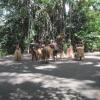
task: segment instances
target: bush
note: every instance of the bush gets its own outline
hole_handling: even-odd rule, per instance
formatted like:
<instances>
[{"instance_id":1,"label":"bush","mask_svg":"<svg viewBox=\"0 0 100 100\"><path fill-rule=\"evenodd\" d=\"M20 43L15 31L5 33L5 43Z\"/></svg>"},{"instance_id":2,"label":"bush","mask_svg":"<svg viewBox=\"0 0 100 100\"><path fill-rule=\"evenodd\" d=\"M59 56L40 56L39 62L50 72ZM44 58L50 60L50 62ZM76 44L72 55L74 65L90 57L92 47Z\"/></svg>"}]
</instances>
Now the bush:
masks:
<instances>
[{"instance_id":1,"label":"bush","mask_svg":"<svg viewBox=\"0 0 100 100\"><path fill-rule=\"evenodd\" d=\"M6 56L7 54L8 53L4 52L1 48L0 51L0 57Z\"/></svg>"},{"instance_id":2,"label":"bush","mask_svg":"<svg viewBox=\"0 0 100 100\"><path fill-rule=\"evenodd\" d=\"M11 34L6 34L2 37L1 42L1 44L0 42L2 50L8 54L13 54L14 52L16 47L16 43L19 42L22 52L24 52L25 46L24 39L22 39L20 35L16 34L13 34L9 35Z\"/></svg>"}]
</instances>

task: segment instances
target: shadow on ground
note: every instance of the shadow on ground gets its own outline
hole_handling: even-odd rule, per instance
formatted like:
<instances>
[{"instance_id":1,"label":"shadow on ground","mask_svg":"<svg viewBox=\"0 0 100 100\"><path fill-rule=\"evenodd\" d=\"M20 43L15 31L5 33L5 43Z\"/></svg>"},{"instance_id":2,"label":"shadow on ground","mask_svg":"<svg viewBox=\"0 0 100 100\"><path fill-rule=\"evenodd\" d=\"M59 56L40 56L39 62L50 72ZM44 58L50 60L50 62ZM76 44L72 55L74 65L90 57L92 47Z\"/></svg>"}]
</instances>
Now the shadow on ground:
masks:
<instances>
[{"instance_id":1,"label":"shadow on ground","mask_svg":"<svg viewBox=\"0 0 100 100\"><path fill-rule=\"evenodd\" d=\"M41 83L36 84L31 82L25 82L25 83L13 85L8 83L4 83L1 85L0 83L0 100L90 100L89 98L83 97L85 96L80 95L80 93L72 90L70 89L69 89L63 93L62 92L62 91L56 88L43 88L41 84ZM95 99L91 99L92 100L97 100ZM3 85L4 84L6 85Z\"/></svg>"},{"instance_id":2,"label":"shadow on ground","mask_svg":"<svg viewBox=\"0 0 100 100\"><path fill-rule=\"evenodd\" d=\"M31 61L30 57L31 59L30 55L25 55L23 60L18 62L17 62L13 60L15 58L11 57L8 57L0 60L0 100L100 100L100 68L99 63L100 65L100 59L96 58L88 57L83 60L84 61L66 60L67 59L62 60L58 60L55 62L51 61L47 64L43 64L38 62L32 61Z\"/></svg>"}]
</instances>

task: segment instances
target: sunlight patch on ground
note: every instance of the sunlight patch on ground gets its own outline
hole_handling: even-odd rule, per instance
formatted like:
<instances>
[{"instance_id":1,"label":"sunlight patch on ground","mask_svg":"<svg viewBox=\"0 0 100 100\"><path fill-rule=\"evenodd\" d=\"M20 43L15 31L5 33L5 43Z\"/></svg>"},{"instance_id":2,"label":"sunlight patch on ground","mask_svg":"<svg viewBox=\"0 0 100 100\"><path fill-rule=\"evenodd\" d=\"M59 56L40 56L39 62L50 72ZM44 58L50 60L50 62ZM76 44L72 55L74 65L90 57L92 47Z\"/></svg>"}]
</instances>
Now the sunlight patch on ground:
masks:
<instances>
[{"instance_id":1,"label":"sunlight patch on ground","mask_svg":"<svg viewBox=\"0 0 100 100\"><path fill-rule=\"evenodd\" d=\"M22 58L23 60L23 58L26 59L30 59L31 61L31 54L24 54Z\"/></svg>"},{"instance_id":2,"label":"sunlight patch on ground","mask_svg":"<svg viewBox=\"0 0 100 100\"><path fill-rule=\"evenodd\" d=\"M68 90L68 89L72 89L76 91L81 91L81 93L82 93L88 97L91 98L89 97L93 98L95 97L95 98L99 98L96 96L100 96L100 90L96 89L98 90L95 90L87 84L94 84L95 82L96 81L86 80L81 80L65 78L55 77L57 76L46 75L38 73L27 73L21 74L15 73L3 72L1 73L0 74L0 83L5 82L7 82L14 85L19 84L21 84L25 82L41 83L43 88L56 88L60 90L61 90L62 93ZM98 100L100 99L96 99Z\"/></svg>"},{"instance_id":3,"label":"sunlight patch on ground","mask_svg":"<svg viewBox=\"0 0 100 100\"><path fill-rule=\"evenodd\" d=\"M79 63L77 61L71 60L65 59L67 60L62 60L54 62L52 63L57 64L70 63Z\"/></svg>"},{"instance_id":4,"label":"sunlight patch on ground","mask_svg":"<svg viewBox=\"0 0 100 100\"><path fill-rule=\"evenodd\" d=\"M96 67L100 67L100 63L96 64L98 65L93 65Z\"/></svg>"},{"instance_id":5,"label":"sunlight patch on ground","mask_svg":"<svg viewBox=\"0 0 100 100\"><path fill-rule=\"evenodd\" d=\"M11 60L8 60L0 62L1 65L7 64L5 65L10 65L14 62Z\"/></svg>"},{"instance_id":6,"label":"sunlight patch on ground","mask_svg":"<svg viewBox=\"0 0 100 100\"><path fill-rule=\"evenodd\" d=\"M70 63L74 63L72 64L77 63L79 62L77 61L69 60L65 59L67 60L59 60L54 62L50 62L50 64L42 64L38 66L37 64L34 68L40 70L49 70L56 69L58 66L55 64L63 64L67 63L65 64Z\"/></svg>"},{"instance_id":7,"label":"sunlight patch on ground","mask_svg":"<svg viewBox=\"0 0 100 100\"><path fill-rule=\"evenodd\" d=\"M88 56L94 56L92 55L96 56L94 55L100 55L100 52L88 52L84 54Z\"/></svg>"},{"instance_id":8,"label":"sunlight patch on ground","mask_svg":"<svg viewBox=\"0 0 100 100\"><path fill-rule=\"evenodd\" d=\"M41 66L34 67L35 69L44 70L48 70L57 68L57 66L53 65L43 66L45 65Z\"/></svg>"},{"instance_id":9,"label":"sunlight patch on ground","mask_svg":"<svg viewBox=\"0 0 100 100\"><path fill-rule=\"evenodd\" d=\"M47 75L37 73L31 74L33 73L20 74L16 73L12 73L2 72L4 73L0 73L0 79L2 76L4 80L10 82L8 83L16 84L20 84L27 81L36 82L37 83L38 82L42 82L43 83L43 87L47 88L50 87L58 88L63 87L67 87L65 88L69 87L74 89L78 89L80 87L81 89L80 85L81 86L88 83L94 83L94 81L88 80L81 81L73 79L61 78L55 76ZM2 80L1 78L0 82ZM6 78L7 77L9 78Z\"/></svg>"},{"instance_id":10,"label":"sunlight patch on ground","mask_svg":"<svg viewBox=\"0 0 100 100\"><path fill-rule=\"evenodd\" d=\"M85 58L96 59L100 60L100 56L85 56Z\"/></svg>"},{"instance_id":11,"label":"sunlight patch on ground","mask_svg":"<svg viewBox=\"0 0 100 100\"><path fill-rule=\"evenodd\" d=\"M100 72L95 72L97 73L92 76L94 77L100 77Z\"/></svg>"},{"instance_id":12,"label":"sunlight patch on ground","mask_svg":"<svg viewBox=\"0 0 100 100\"><path fill-rule=\"evenodd\" d=\"M100 90L92 89L88 89L87 87L87 89L83 91L84 90L81 91L83 95L86 95L90 98L93 100L100 100ZM94 99L91 98L96 98Z\"/></svg>"},{"instance_id":13,"label":"sunlight patch on ground","mask_svg":"<svg viewBox=\"0 0 100 100\"><path fill-rule=\"evenodd\" d=\"M89 65L93 64L93 62L79 62L80 65Z\"/></svg>"},{"instance_id":14,"label":"sunlight patch on ground","mask_svg":"<svg viewBox=\"0 0 100 100\"><path fill-rule=\"evenodd\" d=\"M13 65L19 65L23 63L20 61L16 61L13 59L9 60L11 59L7 59L3 61L0 61L0 65L4 65L8 66Z\"/></svg>"}]
</instances>

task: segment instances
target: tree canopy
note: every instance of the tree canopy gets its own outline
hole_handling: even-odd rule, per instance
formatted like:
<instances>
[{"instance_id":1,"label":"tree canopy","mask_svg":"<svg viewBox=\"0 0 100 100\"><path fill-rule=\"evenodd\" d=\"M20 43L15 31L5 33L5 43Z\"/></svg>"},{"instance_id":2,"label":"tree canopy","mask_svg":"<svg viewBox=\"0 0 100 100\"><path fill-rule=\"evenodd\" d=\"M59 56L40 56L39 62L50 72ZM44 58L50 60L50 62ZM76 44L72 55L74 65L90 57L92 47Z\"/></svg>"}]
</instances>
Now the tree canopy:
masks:
<instances>
[{"instance_id":1,"label":"tree canopy","mask_svg":"<svg viewBox=\"0 0 100 100\"><path fill-rule=\"evenodd\" d=\"M64 33L65 37L65 40L68 41L69 37L72 41L73 46L77 41L82 40L83 40L86 48L86 51L96 49L100 49L100 1L98 0L0 0L0 48L5 52L9 53L13 53L14 51L15 45L17 41L19 41L21 45L23 51L30 42L31 40L35 39L36 35L38 38L39 39L44 39L48 38L51 39L55 39L58 34ZM68 9L65 8L66 4ZM68 10L67 12L65 11Z\"/></svg>"}]
</instances>

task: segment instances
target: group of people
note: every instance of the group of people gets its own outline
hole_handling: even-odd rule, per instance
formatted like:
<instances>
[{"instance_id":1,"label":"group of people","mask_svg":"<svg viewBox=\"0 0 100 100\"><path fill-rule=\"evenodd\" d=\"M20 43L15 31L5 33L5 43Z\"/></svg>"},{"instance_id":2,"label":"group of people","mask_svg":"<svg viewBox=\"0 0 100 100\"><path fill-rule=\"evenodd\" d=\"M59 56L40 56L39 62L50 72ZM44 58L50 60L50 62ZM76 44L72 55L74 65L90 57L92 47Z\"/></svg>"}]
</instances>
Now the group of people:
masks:
<instances>
[{"instance_id":1,"label":"group of people","mask_svg":"<svg viewBox=\"0 0 100 100\"><path fill-rule=\"evenodd\" d=\"M32 55L32 61L35 57L35 60L40 60L41 59L45 61L46 60L50 58L53 58L55 60L57 56L58 53L62 54L60 53L63 51L59 46L55 40L52 40L48 42L46 41L40 41L36 43L30 45L30 52Z\"/></svg>"},{"instance_id":2,"label":"group of people","mask_svg":"<svg viewBox=\"0 0 100 100\"><path fill-rule=\"evenodd\" d=\"M31 44L30 47L31 52L30 52L32 56L32 60L35 58L37 61L38 57L42 56L40 57L44 59L51 57L52 56L55 60L55 56L56 58L58 53L60 54L60 57L61 59L64 53L63 46L55 41L56 40L51 40L49 44L41 42L37 43L34 43L33 47ZM84 56L84 46L82 42L78 42L80 43L77 43L74 50L76 51L74 53L73 49L73 45L72 47L71 43L69 43L68 48L66 50L65 54L67 58L71 58L71 59L75 58L81 60L82 60L82 59ZM16 44L15 56L15 60L17 60L17 61L22 59L21 49L19 45L19 43Z\"/></svg>"}]
</instances>

